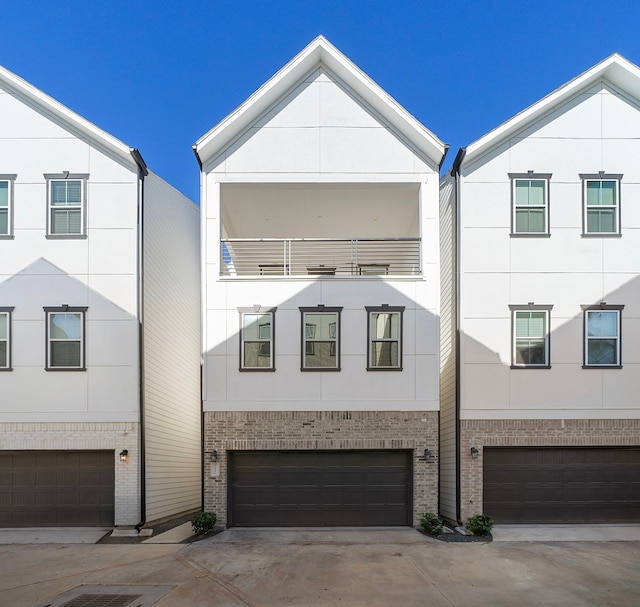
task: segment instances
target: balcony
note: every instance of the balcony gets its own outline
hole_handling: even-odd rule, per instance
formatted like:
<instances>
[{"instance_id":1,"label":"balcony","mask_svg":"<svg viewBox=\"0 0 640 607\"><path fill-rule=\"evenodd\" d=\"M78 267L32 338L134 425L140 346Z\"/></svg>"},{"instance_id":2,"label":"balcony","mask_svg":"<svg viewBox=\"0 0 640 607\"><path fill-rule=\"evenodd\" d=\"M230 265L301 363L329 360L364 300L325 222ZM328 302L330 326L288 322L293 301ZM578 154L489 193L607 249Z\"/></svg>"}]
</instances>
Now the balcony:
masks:
<instances>
[{"instance_id":1,"label":"balcony","mask_svg":"<svg viewBox=\"0 0 640 607\"><path fill-rule=\"evenodd\" d=\"M341 239L302 238L280 239L272 238L258 239L245 238L241 239L222 239L221 244L221 276L344 276L399 275L420 275L420 238L373 238Z\"/></svg>"}]
</instances>

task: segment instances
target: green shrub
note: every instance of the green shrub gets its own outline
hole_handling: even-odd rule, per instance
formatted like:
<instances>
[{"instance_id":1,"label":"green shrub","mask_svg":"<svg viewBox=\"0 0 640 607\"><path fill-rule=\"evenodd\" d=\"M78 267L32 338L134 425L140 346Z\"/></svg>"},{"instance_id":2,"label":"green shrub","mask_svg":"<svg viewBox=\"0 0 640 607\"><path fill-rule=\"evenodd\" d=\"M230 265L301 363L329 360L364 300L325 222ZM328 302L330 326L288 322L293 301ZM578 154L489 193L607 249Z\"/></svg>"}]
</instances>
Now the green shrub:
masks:
<instances>
[{"instance_id":1,"label":"green shrub","mask_svg":"<svg viewBox=\"0 0 640 607\"><path fill-rule=\"evenodd\" d=\"M196 534L209 534L213 529L217 519L216 514L211 512L203 512L196 515L191 519L192 531Z\"/></svg>"},{"instance_id":2,"label":"green shrub","mask_svg":"<svg viewBox=\"0 0 640 607\"><path fill-rule=\"evenodd\" d=\"M480 536L485 536L489 534L493 526L493 520L487 515L480 514L469 517L466 523L466 528L475 535Z\"/></svg>"},{"instance_id":3,"label":"green shrub","mask_svg":"<svg viewBox=\"0 0 640 607\"><path fill-rule=\"evenodd\" d=\"M425 532L432 535L436 535L440 534L444 526L443 521L438 518L434 513L428 512L421 517L420 524L423 528Z\"/></svg>"}]
</instances>

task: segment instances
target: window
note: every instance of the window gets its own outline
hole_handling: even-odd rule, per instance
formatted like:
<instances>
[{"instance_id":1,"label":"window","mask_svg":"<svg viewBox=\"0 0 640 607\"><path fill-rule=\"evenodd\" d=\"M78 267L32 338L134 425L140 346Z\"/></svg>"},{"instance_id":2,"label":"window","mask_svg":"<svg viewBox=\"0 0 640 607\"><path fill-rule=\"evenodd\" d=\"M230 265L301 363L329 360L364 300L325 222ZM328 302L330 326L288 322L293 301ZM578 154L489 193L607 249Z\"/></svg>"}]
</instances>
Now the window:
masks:
<instances>
[{"instance_id":1,"label":"window","mask_svg":"<svg viewBox=\"0 0 640 607\"><path fill-rule=\"evenodd\" d=\"M276 308L263 309L258 306L254 308L240 308L241 323L240 338L240 370L265 371L275 371L274 336L275 332L275 314Z\"/></svg>"},{"instance_id":2,"label":"window","mask_svg":"<svg viewBox=\"0 0 640 607\"><path fill-rule=\"evenodd\" d=\"M384 305L380 307L366 307L368 314L368 353L367 370L371 371L384 370L402 370L402 319L404 307L393 307Z\"/></svg>"},{"instance_id":3,"label":"window","mask_svg":"<svg viewBox=\"0 0 640 607\"><path fill-rule=\"evenodd\" d=\"M11 371L11 314L14 308L12 307L0 307L0 371Z\"/></svg>"},{"instance_id":4,"label":"window","mask_svg":"<svg viewBox=\"0 0 640 607\"><path fill-rule=\"evenodd\" d=\"M548 195L550 174L536 174L530 172L526 174L510 174L512 181L512 235L549 235L549 220Z\"/></svg>"},{"instance_id":5,"label":"window","mask_svg":"<svg viewBox=\"0 0 640 607\"><path fill-rule=\"evenodd\" d=\"M86 307L75 307L64 306L60 307L45 307L46 319L46 341L47 345L46 362L46 370L86 370L85 363L85 317Z\"/></svg>"},{"instance_id":6,"label":"window","mask_svg":"<svg viewBox=\"0 0 640 607\"><path fill-rule=\"evenodd\" d=\"M0 239L13 238L13 185L16 175L0 175Z\"/></svg>"},{"instance_id":7,"label":"window","mask_svg":"<svg viewBox=\"0 0 640 607\"><path fill-rule=\"evenodd\" d=\"M611 234L616 235L620 233L620 181L623 175L607 175L602 172L597 175L581 175L583 182L583 235L590 235L594 234L601 235Z\"/></svg>"},{"instance_id":8,"label":"window","mask_svg":"<svg viewBox=\"0 0 640 607\"><path fill-rule=\"evenodd\" d=\"M306 371L314 370L325 371L340 371L340 314L343 307L326 307L321 305L314 308L300 308L302 323L302 339L301 370Z\"/></svg>"},{"instance_id":9,"label":"window","mask_svg":"<svg viewBox=\"0 0 640 607\"><path fill-rule=\"evenodd\" d=\"M61 175L46 175L48 192L48 237L84 237L86 233L86 181L87 175L71 175L66 173Z\"/></svg>"},{"instance_id":10,"label":"window","mask_svg":"<svg viewBox=\"0 0 640 607\"><path fill-rule=\"evenodd\" d=\"M512 368L550 368L549 325L549 317L552 306L531 304L524 305L513 305L509 307L512 313Z\"/></svg>"},{"instance_id":11,"label":"window","mask_svg":"<svg viewBox=\"0 0 640 607\"><path fill-rule=\"evenodd\" d=\"M621 312L624 306L613 306L603 303L596 306L590 306L584 307L584 367L621 367L621 349L620 345L621 323Z\"/></svg>"}]
</instances>

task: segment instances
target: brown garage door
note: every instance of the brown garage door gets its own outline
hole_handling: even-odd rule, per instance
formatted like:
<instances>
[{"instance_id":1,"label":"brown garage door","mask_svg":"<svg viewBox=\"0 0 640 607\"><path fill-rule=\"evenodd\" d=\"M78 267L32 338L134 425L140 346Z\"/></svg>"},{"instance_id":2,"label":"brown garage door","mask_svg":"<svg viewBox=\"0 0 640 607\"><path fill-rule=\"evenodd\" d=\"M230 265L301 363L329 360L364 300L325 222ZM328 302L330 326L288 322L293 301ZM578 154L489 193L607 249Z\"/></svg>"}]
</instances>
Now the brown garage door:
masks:
<instances>
[{"instance_id":1,"label":"brown garage door","mask_svg":"<svg viewBox=\"0 0 640 607\"><path fill-rule=\"evenodd\" d=\"M500 523L581 523L640 522L640 448L484 448L484 512Z\"/></svg>"},{"instance_id":2,"label":"brown garage door","mask_svg":"<svg viewBox=\"0 0 640 607\"><path fill-rule=\"evenodd\" d=\"M230 459L230 526L348 526L409 525L411 518L411 453L406 451L292 451L288 452L232 452Z\"/></svg>"},{"instance_id":3,"label":"brown garage door","mask_svg":"<svg viewBox=\"0 0 640 607\"><path fill-rule=\"evenodd\" d=\"M114 522L114 451L0 451L0 527L93 526L112 526Z\"/></svg>"}]
</instances>

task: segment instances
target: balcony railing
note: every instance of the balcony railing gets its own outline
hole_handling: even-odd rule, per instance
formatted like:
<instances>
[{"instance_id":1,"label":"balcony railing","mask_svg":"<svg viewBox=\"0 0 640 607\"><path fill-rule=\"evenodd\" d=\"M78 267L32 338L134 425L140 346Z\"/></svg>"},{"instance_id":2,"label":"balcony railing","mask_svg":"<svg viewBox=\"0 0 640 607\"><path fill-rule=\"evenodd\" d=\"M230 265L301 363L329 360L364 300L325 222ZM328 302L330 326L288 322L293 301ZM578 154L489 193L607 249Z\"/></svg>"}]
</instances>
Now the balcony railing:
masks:
<instances>
[{"instance_id":1,"label":"balcony railing","mask_svg":"<svg viewBox=\"0 0 640 607\"><path fill-rule=\"evenodd\" d=\"M251 276L270 275L291 276L310 275L314 276L345 275L417 275L421 274L420 261L420 238L329 239L295 238L293 239L222 239L221 244L221 276Z\"/></svg>"}]
</instances>

